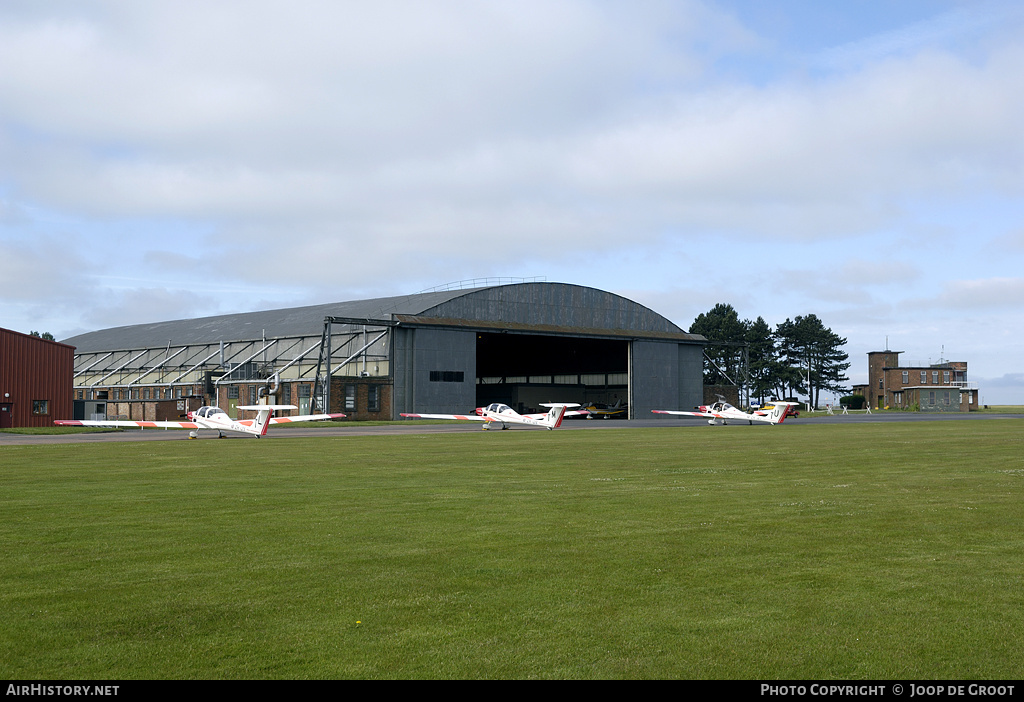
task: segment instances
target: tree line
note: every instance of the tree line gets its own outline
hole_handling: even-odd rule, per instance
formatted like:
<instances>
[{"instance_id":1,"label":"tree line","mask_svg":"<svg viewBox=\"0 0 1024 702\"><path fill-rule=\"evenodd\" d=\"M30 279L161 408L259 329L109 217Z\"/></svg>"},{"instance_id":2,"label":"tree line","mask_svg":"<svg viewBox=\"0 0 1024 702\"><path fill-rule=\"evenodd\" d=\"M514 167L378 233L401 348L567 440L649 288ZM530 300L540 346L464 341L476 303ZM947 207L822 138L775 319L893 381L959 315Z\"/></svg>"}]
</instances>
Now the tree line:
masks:
<instances>
[{"instance_id":1,"label":"tree line","mask_svg":"<svg viewBox=\"0 0 1024 702\"><path fill-rule=\"evenodd\" d=\"M794 397L798 394L807 395L815 407L822 389L842 395L850 390L843 384L850 379L844 373L851 365L843 348L848 340L832 332L814 313L787 319L773 329L760 315L755 321L740 319L732 305L719 303L711 310L698 316L688 331L700 334L715 344L705 348L704 367L704 383L709 385L734 384L747 387L751 397L763 402L768 399Z\"/></svg>"}]
</instances>

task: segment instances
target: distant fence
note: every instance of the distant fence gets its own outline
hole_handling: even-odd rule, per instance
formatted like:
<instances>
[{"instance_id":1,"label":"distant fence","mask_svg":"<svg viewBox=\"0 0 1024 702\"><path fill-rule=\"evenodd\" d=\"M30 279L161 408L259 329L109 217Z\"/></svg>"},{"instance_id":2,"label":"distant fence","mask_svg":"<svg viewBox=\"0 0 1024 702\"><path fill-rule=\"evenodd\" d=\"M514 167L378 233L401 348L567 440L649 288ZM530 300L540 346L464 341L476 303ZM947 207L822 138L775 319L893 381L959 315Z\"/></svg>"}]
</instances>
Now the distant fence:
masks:
<instances>
[{"instance_id":1,"label":"distant fence","mask_svg":"<svg viewBox=\"0 0 1024 702\"><path fill-rule=\"evenodd\" d=\"M864 409L850 409L845 405L840 405L841 410L840 414L845 415L851 412L864 412L867 414L872 414L870 406L869 406ZM826 404L826 413L830 415L834 415L836 414L834 405Z\"/></svg>"}]
</instances>

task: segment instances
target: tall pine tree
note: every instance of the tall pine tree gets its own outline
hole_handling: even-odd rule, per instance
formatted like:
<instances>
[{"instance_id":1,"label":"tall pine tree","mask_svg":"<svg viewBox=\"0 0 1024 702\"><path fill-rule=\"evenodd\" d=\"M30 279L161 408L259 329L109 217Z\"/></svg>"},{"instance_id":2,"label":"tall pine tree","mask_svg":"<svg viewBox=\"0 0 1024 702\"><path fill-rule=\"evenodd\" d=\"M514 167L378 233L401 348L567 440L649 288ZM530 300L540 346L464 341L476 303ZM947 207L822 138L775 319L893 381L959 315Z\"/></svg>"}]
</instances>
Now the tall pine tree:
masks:
<instances>
[{"instance_id":1,"label":"tall pine tree","mask_svg":"<svg viewBox=\"0 0 1024 702\"><path fill-rule=\"evenodd\" d=\"M790 318L776 327L776 334L780 355L788 369L780 380L793 392L806 392L812 405L818 406L821 389L840 393L846 391L842 383L848 379L844 373L851 365L847 360L848 356L842 349L847 341L827 328L815 314Z\"/></svg>"},{"instance_id":2,"label":"tall pine tree","mask_svg":"<svg viewBox=\"0 0 1024 702\"><path fill-rule=\"evenodd\" d=\"M747 327L749 323L740 320L735 309L729 304L720 303L707 313L700 314L691 325L689 332L702 335L711 342L727 342L731 345L710 346L705 349L704 370L704 384L715 385L741 383L740 370L742 355L742 343L746 341Z\"/></svg>"}]
</instances>

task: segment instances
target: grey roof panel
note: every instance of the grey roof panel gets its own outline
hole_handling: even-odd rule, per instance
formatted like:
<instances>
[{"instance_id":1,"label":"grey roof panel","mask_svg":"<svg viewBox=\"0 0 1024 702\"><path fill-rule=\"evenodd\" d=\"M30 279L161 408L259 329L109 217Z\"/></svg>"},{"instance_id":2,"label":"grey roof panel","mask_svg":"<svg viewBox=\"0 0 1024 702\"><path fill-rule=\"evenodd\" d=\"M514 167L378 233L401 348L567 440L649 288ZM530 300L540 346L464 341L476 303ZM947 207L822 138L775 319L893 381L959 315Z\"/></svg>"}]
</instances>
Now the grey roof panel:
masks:
<instances>
[{"instance_id":1,"label":"grey roof panel","mask_svg":"<svg viewBox=\"0 0 1024 702\"><path fill-rule=\"evenodd\" d=\"M265 333L268 338L313 335L321 334L325 316L389 319L391 314L419 314L423 311L454 297L465 294L467 290L454 290L299 307L114 327L78 335L61 341L76 347L77 353L156 347L214 343L225 341L260 339Z\"/></svg>"},{"instance_id":2,"label":"grey roof panel","mask_svg":"<svg viewBox=\"0 0 1024 702\"><path fill-rule=\"evenodd\" d=\"M325 316L380 319L391 319L393 314L508 323L522 327L537 326L615 330L657 333L680 333L684 331L668 319L633 301L613 293L583 286L549 282L532 282L421 293L399 296L124 326L95 331L63 340L67 344L75 346L78 353L177 346L270 338L320 335Z\"/></svg>"}]
</instances>

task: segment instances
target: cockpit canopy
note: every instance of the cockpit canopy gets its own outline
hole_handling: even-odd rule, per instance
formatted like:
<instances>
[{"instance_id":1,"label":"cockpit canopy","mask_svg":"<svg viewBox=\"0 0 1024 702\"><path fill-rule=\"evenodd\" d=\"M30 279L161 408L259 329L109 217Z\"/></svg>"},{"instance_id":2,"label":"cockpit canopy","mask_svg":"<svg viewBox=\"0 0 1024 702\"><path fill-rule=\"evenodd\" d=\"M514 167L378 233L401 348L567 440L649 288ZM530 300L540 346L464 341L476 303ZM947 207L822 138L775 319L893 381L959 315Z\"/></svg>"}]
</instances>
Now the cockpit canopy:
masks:
<instances>
[{"instance_id":1,"label":"cockpit canopy","mask_svg":"<svg viewBox=\"0 0 1024 702\"><path fill-rule=\"evenodd\" d=\"M500 413L505 412L510 410L509 406L501 403L492 403L486 407L486 411L494 413Z\"/></svg>"},{"instance_id":2,"label":"cockpit canopy","mask_svg":"<svg viewBox=\"0 0 1024 702\"><path fill-rule=\"evenodd\" d=\"M226 412L218 407L204 406L195 412L195 416L203 418L209 418L215 415L227 415Z\"/></svg>"}]
</instances>

